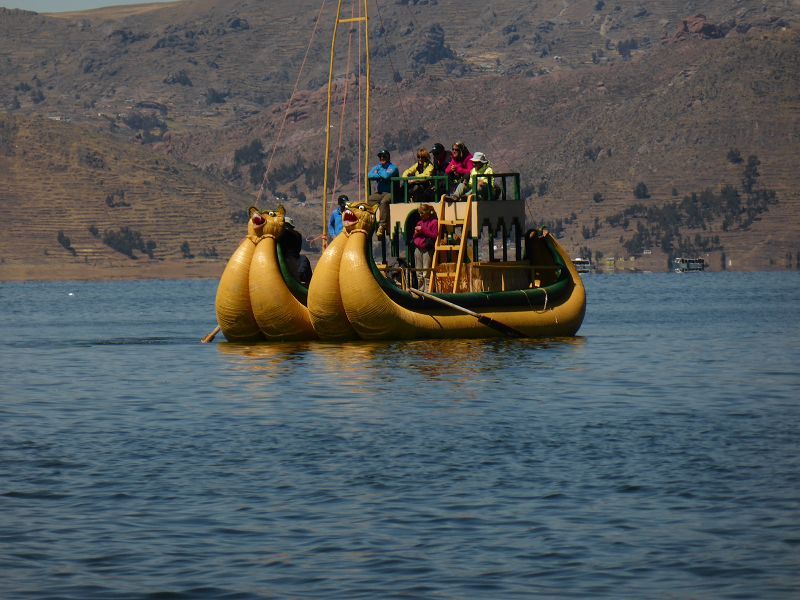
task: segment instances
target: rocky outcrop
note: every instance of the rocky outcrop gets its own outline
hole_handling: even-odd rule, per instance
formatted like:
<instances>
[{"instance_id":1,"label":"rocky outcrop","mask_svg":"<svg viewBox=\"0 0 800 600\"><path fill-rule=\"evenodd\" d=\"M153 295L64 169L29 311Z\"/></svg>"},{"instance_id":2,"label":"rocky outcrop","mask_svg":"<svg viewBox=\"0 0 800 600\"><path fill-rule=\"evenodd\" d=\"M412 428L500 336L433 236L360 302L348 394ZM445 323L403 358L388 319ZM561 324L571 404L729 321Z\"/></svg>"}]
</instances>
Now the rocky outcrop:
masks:
<instances>
[{"instance_id":1,"label":"rocky outcrop","mask_svg":"<svg viewBox=\"0 0 800 600\"><path fill-rule=\"evenodd\" d=\"M445 44L445 36L444 31L440 24L436 23L431 25L424 35L420 46L412 51L411 58L413 62L418 63L432 65L446 59L453 59L454 55L450 47Z\"/></svg>"},{"instance_id":2,"label":"rocky outcrop","mask_svg":"<svg viewBox=\"0 0 800 600\"><path fill-rule=\"evenodd\" d=\"M683 19L675 32L665 40L668 44L691 38L712 39L722 38L735 27L735 22L731 21L720 24L715 24L708 21L705 15L700 14Z\"/></svg>"}]
</instances>

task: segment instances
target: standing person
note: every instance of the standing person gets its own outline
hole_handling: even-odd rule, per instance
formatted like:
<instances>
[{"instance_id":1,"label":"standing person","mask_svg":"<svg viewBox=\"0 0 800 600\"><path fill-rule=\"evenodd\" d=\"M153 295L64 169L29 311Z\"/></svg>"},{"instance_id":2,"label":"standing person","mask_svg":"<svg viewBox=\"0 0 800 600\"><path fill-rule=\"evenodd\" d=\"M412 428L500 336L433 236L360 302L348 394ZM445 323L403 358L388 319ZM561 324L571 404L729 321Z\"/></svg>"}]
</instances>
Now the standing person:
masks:
<instances>
[{"instance_id":1,"label":"standing person","mask_svg":"<svg viewBox=\"0 0 800 600\"><path fill-rule=\"evenodd\" d=\"M428 204L422 204L419 208L420 219L415 227L412 242L415 247L414 254L414 262L418 280L418 290L427 291L427 283L429 279L435 245L438 234L438 220L432 206Z\"/></svg>"},{"instance_id":2,"label":"standing person","mask_svg":"<svg viewBox=\"0 0 800 600\"><path fill-rule=\"evenodd\" d=\"M423 177L427 178L432 176L435 168L431 162L429 152L424 148L420 148L417 152L417 162L411 167L403 172L402 177L406 179L411 178ZM413 181L408 184L409 194L409 198L414 202L420 202L431 199L432 189L429 181Z\"/></svg>"},{"instance_id":3,"label":"standing person","mask_svg":"<svg viewBox=\"0 0 800 600\"><path fill-rule=\"evenodd\" d=\"M377 239L383 239L385 232L389 230L389 208L392 196L392 177L399 177L399 171L396 166L391 163L390 158L390 154L387 150L383 149L378 152L379 164L374 166L368 173L368 179L377 182L377 191L369 196L370 203L379 203L380 207L380 224L377 233Z\"/></svg>"},{"instance_id":4,"label":"standing person","mask_svg":"<svg viewBox=\"0 0 800 600\"><path fill-rule=\"evenodd\" d=\"M330 242L343 230L342 215L345 209L345 205L349 202L348 196L343 194L337 198L337 208L332 212L328 222L328 241Z\"/></svg>"},{"instance_id":5,"label":"standing person","mask_svg":"<svg viewBox=\"0 0 800 600\"><path fill-rule=\"evenodd\" d=\"M452 192L460 183L468 182L471 171L473 167L472 162L472 155L463 142L457 142L453 144L451 152L451 160L445 171L449 177L449 188Z\"/></svg>"},{"instance_id":6,"label":"standing person","mask_svg":"<svg viewBox=\"0 0 800 600\"><path fill-rule=\"evenodd\" d=\"M471 190L473 185L473 181L477 180L477 191L478 199L487 200L493 200L496 195L493 180L493 170L485 154L481 152L475 152L471 159L473 166L470 172L470 176L468 180L459 184L454 191L452 195L447 198L450 200L461 201Z\"/></svg>"}]
</instances>

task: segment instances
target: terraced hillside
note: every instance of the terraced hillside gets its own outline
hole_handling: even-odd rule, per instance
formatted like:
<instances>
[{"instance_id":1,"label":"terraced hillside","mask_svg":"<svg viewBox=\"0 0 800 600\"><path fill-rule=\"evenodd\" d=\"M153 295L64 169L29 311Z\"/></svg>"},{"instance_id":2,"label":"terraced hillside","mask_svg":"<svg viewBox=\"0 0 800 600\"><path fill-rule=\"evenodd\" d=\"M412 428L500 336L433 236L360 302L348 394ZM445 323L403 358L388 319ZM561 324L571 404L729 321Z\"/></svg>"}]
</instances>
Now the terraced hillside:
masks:
<instances>
[{"instance_id":1,"label":"terraced hillside","mask_svg":"<svg viewBox=\"0 0 800 600\"><path fill-rule=\"evenodd\" d=\"M141 146L121 145L115 139L87 128L36 117L23 118L0 116L0 219L4 224L0 242L0 273L24 273L31 277L52 277L51 271L65 270L74 276L88 277L94 269L110 275L110 269L136 268L131 274L157 272L167 266L187 274L207 274L221 271L222 260L244 234L245 226L234 222L230 215L247 206L248 198L210 178L196 168L156 154ZM129 253L111 248L104 240L124 230L140 236L146 248L120 246ZM148 241L156 245L146 251Z\"/></svg>"},{"instance_id":2,"label":"terraced hillside","mask_svg":"<svg viewBox=\"0 0 800 600\"><path fill-rule=\"evenodd\" d=\"M712 268L756 269L797 268L800 203L796 189L796 156L800 155L798 3L756 0L668 0L656 3L546 0L533 3L510 0L450 2L378 1L372 10L373 148L387 146L400 166L411 164L415 147L463 138L473 150L486 151L499 170L521 170L531 219L551 223L572 252L626 259L625 267L664 269L667 256L681 250L706 252ZM11 226L0 238L0 264L111 264L141 272L167 263L222 266L210 256L214 247L222 260L242 234L229 215L253 203L264 166L269 163L270 191L282 198L307 233L318 229L327 60L332 4L313 0L186 0L174 3L50 15L0 9L0 104L6 108L0 140L0 214ZM672 204L728 185L737 189L739 216L723 215L705 193L706 216L672 218L669 225L646 207L669 211ZM156 244L153 258L130 259L103 244L103 234L123 227ZM354 192L360 160L352 140L343 140L340 191ZM337 97L358 92L345 37L339 52ZM757 177L747 192L741 186L749 157L757 159ZM61 213L59 225L31 216L54 207ZM253 143L261 144L253 160L236 159ZM645 183L648 196L637 199L634 188ZM186 212L200 208L204 216L186 219Z\"/></svg>"}]
</instances>

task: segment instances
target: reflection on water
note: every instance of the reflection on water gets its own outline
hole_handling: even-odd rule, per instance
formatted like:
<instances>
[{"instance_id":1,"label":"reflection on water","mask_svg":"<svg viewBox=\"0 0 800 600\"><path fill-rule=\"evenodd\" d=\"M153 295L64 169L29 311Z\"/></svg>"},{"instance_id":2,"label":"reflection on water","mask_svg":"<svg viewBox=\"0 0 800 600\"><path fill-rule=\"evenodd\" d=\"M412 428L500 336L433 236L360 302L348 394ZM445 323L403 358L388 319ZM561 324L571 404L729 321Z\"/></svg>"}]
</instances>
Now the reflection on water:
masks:
<instances>
[{"instance_id":1,"label":"reflection on water","mask_svg":"<svg viewBox=\"0 0 800 600\"><path fill-rule=\"evenodd\" d=\"M244 344L225 342L214 344L219 353L230 359L230 364L235 367L245 366L255 368L278 368L283 362L303 359L308 353L312 351L311 342L284 342L276 343Z\"/></svg>"},{"instance_id":2,"label":"reflection on water","mask_svg":"<svg viewBox=\"0 0 800 600\"><path fill-rule=\"evenodd\" d=\"M454 381L528 368L546 359L551 360L565 352L579 351L587 344L584 337L508 340L492 338L485 340L435 340L331 343L319 342L293 342L250 344L216 343L216 350L237 370L249 370L260 375L282 376L297 369L310 369L307 374L316 378L335 377L336 385L346 391L356 392L375 385L375 372L388 373L394 371L413 372L426 381Z\"/></svg>"}]
</instances>

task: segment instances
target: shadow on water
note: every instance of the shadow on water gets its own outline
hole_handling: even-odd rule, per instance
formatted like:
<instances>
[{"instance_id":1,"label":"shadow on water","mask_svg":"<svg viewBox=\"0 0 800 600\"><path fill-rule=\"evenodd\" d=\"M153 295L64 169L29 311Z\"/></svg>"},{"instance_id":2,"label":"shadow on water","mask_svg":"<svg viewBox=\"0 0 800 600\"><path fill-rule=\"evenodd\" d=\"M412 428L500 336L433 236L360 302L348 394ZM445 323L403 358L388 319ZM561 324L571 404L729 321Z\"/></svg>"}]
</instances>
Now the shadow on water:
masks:
<instances>
[{"instance_id":1,"label":"shadow on water","mask_svg":"<svg viewBox=\"0 0 800 600\"><path fill-rule=\"evenodd\" d=\"M158 346L181 345L194 340L183 338L155 336L136 337L126 336L124 337L105 337L62 339L46 339L34 337L7 342L9 347L21 349L34 349L45 347L51 349L85 348L115 346Z\"/></svg>"}]
</instances>

